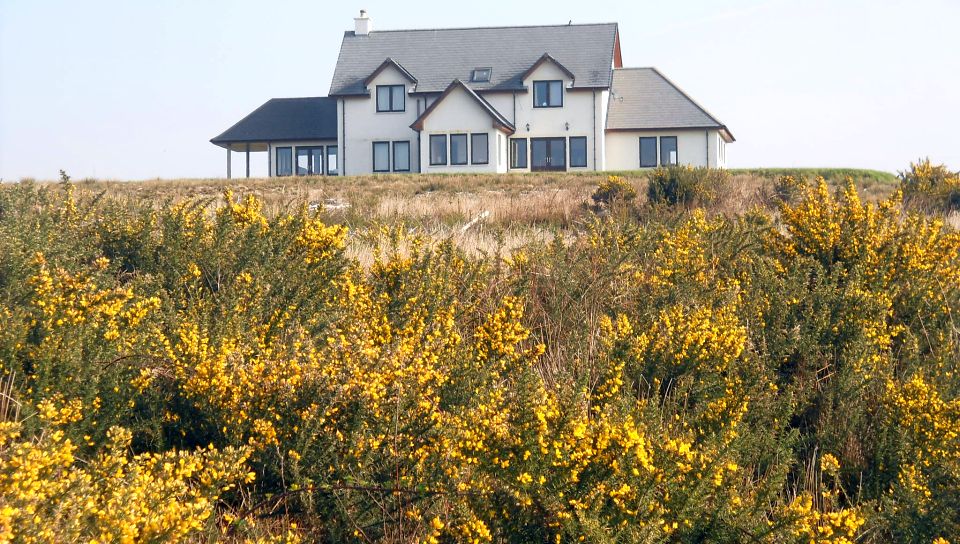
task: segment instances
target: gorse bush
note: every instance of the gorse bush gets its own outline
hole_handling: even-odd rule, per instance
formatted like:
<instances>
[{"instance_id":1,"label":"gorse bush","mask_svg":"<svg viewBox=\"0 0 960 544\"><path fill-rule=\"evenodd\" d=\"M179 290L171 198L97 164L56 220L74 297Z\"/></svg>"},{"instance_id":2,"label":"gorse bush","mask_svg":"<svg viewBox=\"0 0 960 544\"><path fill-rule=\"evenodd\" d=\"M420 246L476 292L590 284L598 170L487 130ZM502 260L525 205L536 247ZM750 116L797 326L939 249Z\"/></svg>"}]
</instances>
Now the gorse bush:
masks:
<instances>
[{"instance_id":1,"label":"gorse bush","mask_svg":"<svg viewBox=\"0 0 960 544\"><path fill-rule=\"evenodd\" d=\"M294 204L267 216L255 197L226 193L224 206L193 200L168 204L100 196L64 186L11 186L0 189L0 372L21 412L6 410L0 428L0 540L16 541L625 542L945 542L960 531L960 342L954 316L960 308L960 236L937 220L905 210L898 198L865 204L852 184L832 193L822 181L812 186L796 181L777 209L724 218L699 209L655 216L597 215L573 231L502 254L468 254L450 240L435 240L399 223L354 233ZM714 174L689 170L674 177L703 183ZM611 203L627 193L611 178L606 183ZM361 242L370 248L362 260L349 254ZM673 201L693 207L701 197Z\"/></svg>"},{"instance_id":2,"label":"gorse bush","mask_svg":"<svg viewBox=\"0 0 960 544\"><path fill-rule=\"evenodd\" d=\"M729 180L729 175L726 170L701 167L679 166L655 169L650 178L648 188L648 201L653 204L660 204L689 206L702 206L715 201L727 187Z\"/></svg>"},{"instance_id":3,"label":"gorse bush","mask_svg":"<svg viewBox=\"0 0 960 544\"><path fill-rule=\"evenodd\" d=\"M619 204L631 205L637 196L637 192L635 188L621 176L610 175L605 180L601 182L596 190L590 197L596 205L605 205L609 206Z\"/></svg>"},{"instance_id":4,"label":"gorse bush","mask_svg":"<svg viewBox=\"0 0 960 544\"><path fill-rule=\"evenodd\" d=\"M910 164L910 169L899 173L900 187L908 204L930 211L951 211L960 209L960 174L949 171L945 165L935 165L928 158Z\"/></svg>"}]
</instances>

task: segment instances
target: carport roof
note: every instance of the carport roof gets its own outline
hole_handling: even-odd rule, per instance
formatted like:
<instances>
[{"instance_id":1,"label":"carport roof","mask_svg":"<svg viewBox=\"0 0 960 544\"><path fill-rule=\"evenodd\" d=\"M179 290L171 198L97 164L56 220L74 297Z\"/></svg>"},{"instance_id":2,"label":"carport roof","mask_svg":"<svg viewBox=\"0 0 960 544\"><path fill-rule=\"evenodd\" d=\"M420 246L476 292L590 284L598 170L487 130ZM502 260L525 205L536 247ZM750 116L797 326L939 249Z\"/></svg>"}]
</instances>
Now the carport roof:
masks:
<instances>
[{"instance_id":1,"label":"carport roof","mask_svg":"<svg viewBox=\"0 0 960 544\"><path fill-rule=\"evenodd\" d=\"M337 140L337 110L336 99L325 97L305 97L303 98L275 98L268 101L221 134L209 141L224 148L236 143L273 142L319 140Z\"/></svg>"}]
</instances>

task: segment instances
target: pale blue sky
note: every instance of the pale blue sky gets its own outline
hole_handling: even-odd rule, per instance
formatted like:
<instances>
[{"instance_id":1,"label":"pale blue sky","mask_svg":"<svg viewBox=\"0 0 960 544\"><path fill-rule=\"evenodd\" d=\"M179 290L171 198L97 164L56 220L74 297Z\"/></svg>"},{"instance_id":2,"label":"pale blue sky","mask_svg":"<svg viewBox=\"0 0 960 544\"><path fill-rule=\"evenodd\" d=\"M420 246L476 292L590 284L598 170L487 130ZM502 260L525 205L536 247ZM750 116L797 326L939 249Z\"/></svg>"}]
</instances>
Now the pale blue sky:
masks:
<instances>
[{"instance_id":1,"label":"pale blue sky","mask_svg":"<svg viewBox=\"0 0 960 544\"><path fill-rule=\"evenodd\" d=\"M418 2L289 0L123 1L0 0L0 178L8 182L26 176L52 180L62 167L72 176L118 179L224 176L225 151L207 142L271 97L326 95L343 31L352 29L357 10L367 8L377 29L603 22L619 21L624 66L656 66L730 127L738 141L727 149L730 166L843 166L898 170L922 155L960 169L960 0L594 0L577 2L498 0L479 2L432 0ZM265 174L266 154L254 154L253 174ZM242 171L242 159L235 153L234 173Z\"/></svg>"}]
</instances>

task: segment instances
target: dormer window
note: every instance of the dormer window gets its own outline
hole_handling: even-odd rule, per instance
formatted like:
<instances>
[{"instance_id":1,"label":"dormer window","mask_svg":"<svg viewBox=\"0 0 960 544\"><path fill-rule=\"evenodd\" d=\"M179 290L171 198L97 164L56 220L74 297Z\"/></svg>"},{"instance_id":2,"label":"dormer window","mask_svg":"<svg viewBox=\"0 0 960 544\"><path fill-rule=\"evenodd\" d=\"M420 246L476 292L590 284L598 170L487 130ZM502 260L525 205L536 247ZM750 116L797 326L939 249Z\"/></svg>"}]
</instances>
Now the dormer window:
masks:
<instances>
[{"instance_id":1,"label":"dormer window","mask_svg":"<svg viewBox=\"0 0 960 544\"><path fill-rule=\"evenodd\" d=\"M376 112L401 112L405 111L405 85L378 85L376 88Z\"/></svg>"},{"instance_id":2,"label":"dormer window","mask_svg":"<svg viewBox=\"0 0 960 544\"><path fill-rule=\"evenodd\" d=\"M488 67L483 68L475 68L472 73L471 82L489 82L491 78L492 68Z\"/></svg>"},{"instance_id":3,"label":"dormer window","mask_svg":"<svg viewBox=\"0 0 960 544\"><path fill-rule=\"evenodd\" d=\"M552 80L550 81L534 81L533 85L534 93L534 108L540 108L563 107L563 82L559 80Z\"/></svg>"}]
</instances>

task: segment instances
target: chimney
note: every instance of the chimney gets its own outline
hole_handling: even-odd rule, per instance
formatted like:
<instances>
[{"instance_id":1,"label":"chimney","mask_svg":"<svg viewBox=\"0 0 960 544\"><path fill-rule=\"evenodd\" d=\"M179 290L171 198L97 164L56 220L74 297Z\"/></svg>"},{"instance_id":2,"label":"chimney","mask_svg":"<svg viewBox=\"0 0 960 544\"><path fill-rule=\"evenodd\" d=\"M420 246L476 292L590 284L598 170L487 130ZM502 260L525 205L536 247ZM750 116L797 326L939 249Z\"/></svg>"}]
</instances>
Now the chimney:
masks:
<instances>
[{"instance_id":1,"label":"chimney","mask_svg":"<svg viewBox=\"0 0 960 544\"><path fill-rule=\"evenodd\" d=\"M372 20L368 16L366 10L360 10L360 16L354 19L355 23L355 35L360 36L365 36L369 34L372 29Z\"/></svg>"}]
</instances>

